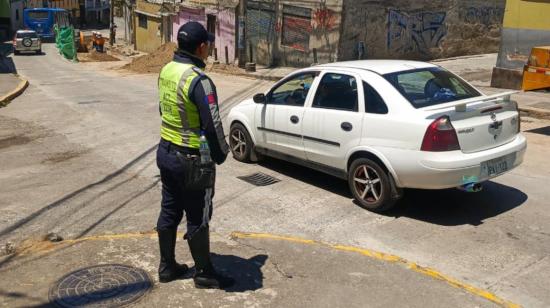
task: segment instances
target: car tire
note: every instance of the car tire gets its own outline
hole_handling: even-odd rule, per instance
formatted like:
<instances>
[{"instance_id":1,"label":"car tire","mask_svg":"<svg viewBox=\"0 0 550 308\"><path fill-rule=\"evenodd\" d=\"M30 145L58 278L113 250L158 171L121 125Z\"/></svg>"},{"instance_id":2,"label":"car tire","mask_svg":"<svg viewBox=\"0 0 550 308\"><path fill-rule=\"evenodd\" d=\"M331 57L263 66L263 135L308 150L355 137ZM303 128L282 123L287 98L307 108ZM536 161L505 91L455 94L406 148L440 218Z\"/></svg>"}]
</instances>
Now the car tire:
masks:
<instances>
[{"instance_id":1,"label":"car tire","mask_svg":"<svg viewBox=\"0 0 550 308\"><path fill-rule=\"evenodd\" d=\"M247 130L241 123L236 123L231 126L230 130L229 139L229 146L234 158L238 161L243 162L251 162L251 156L253 149L254 145L251 137Z\"/></svg>"},{"instance_id":2,"label":"car tire","mask_svg":"<svg viewBox=\"0 0 550 308\"><path fill-rule=\"evenodd\" d=\"M351 163L348 174L348 184L353 196L359 205L367 210L380 213L387 211L395 205L397 199L392 197L391 181L386 171L375 161L365 158L358 158Z\"/></svg>"},{"instance_id":3,"label":"car tire","mask_svg":"<svg viewBox=\"0 0 550 308\"><path fill-rule=\"evenodd\" d=\"M40 49L36 51L37 56L38 55L41 55L42 54L42 50Z\"/></svg>"}]
</instances>

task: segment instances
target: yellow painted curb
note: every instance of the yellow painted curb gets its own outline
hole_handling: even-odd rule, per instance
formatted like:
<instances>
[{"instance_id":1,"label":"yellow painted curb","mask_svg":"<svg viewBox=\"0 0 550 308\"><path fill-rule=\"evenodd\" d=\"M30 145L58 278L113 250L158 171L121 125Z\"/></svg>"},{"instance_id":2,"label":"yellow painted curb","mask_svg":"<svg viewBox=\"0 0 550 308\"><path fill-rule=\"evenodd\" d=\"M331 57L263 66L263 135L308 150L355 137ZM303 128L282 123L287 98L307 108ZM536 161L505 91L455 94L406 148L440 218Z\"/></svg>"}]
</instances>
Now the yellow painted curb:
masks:
<instances>
[{"instance_id":1,"label":"yellow painted curb","mask_svg":"<svg viewBox=\"0 0 550 308\"><path fill-rule=\"evenodd\" d=\"M22 78L18 76L15 76L21 80L17 87L9 93L6 95L2 97L0 97L0 107L4 107L8 105L11 101L23 93L28 86L29 84L28 80Z\"/></svg>"},{"instance_id":2,"label":"yellow painted curb","mask_svg":"<svg viewBox=\"0 0 550 308\"><path fill-rule=\"evenodd\" d=\"M294 237L281 236L262 233L252 233L235 232L231 233L231 238L252 239L265 239L278 240L304 244L322 246L341 251L352 252L367 256L374 259L392 263L400 264L413 271L432 278L443 281L452 286L461 289L479 297L486 299L505 308L519 308L522 306L501 298L490 292L459 281L449 276L443 274L432 268L424 267L395 255L388 254L367 249L349 246L337 245L311 240Z\"/></svg>"}]
</instances>

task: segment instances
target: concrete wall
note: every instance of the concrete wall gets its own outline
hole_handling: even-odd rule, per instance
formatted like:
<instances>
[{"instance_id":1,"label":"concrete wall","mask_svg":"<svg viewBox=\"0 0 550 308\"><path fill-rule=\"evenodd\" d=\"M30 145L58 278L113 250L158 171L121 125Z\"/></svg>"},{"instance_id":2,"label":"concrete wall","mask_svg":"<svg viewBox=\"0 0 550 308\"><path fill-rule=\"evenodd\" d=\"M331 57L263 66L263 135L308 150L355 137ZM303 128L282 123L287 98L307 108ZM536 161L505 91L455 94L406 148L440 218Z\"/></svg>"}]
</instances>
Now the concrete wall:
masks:
<instances>
[{"instance_id":1,"label":"concrete wall","mask_svg":"<svg viewBox=\"0 0 550 308\"><path fill-rule=\"evenodd\" d=\"M325 63L335 61L338 57L338 44L340 33L342 0L329 0L321 1L307 0L297 1L277 0L265 1L249 1L247 11L247 31L248 41L252 45L254 61L260 64L267 65L294 66L307 66L314 62L314 54L316 53L318 63ZM251 27L254 14L259 17L256 26ZM266 5L256 5L262 2Z\"/></svg>"},{"instance_id":2,"label":"concrete wall","mask_svg":"<svg viewBox=\"0 0 550 308\"><path fill-rule=\"evenodd\" d=\"M197 21L207 28L207 16L211 15L216 17L216 22L214 34L216 38L214 45L218 53L218 58L221 63L225 63L225 47L227 47L228 53L228 63L233 63L236 57L235 43L236 35L235 24L236 26L235 12L235 8L229 8L210 6L199 8L181 6L176 16L174 16L172 28L172 41L177 42L177 33L180 26L190 21Z\"/></svg>"},{"instance_id":3,"label":"concrete wall","mask_svg":"<svg viewBox=\"0 0 550 308\"><path fill-rule=\"evenodd\" d=\"M432 0L407 1L409 0L378 1L344 0L344 11L342 32L339 48L339 60L346 60L362 58L400 58L425 60L437 58L474 54L497 52L499 45L502 20L504 14L505 0L454 0L450 1Z\"/></svg>"},{"instance_id":4,"label":"concrete wall","mask_svg":"<svg viewBox=\"0 0 550 308\"><path fill-rule=\"evenodd\" d=\"M522 69L527 62L532 48L536 46L546 46L550 45L550 0L527 1L523 0L508 0L506 8L506 12L504 20L504 27L502 35L502 42L496 67L508 69Z\"/></svg>"},{"instance_id":5,"label":"concrete wall","mask_svg":"<svg viewBox=\"0 0 550 308\"><path fill-rule=\"evenodd\" d=\"M139 13L135 11L135 22L136 48L137 50L150 53L159 48L162 44L162 18L144 15L147 20L147 27L145 28L141 27L139 21ZM136 10L144 12L153 15L157 15L161 5L149 3L142 1L138 1L137 4Z\"/></svg>"}]
</instances>

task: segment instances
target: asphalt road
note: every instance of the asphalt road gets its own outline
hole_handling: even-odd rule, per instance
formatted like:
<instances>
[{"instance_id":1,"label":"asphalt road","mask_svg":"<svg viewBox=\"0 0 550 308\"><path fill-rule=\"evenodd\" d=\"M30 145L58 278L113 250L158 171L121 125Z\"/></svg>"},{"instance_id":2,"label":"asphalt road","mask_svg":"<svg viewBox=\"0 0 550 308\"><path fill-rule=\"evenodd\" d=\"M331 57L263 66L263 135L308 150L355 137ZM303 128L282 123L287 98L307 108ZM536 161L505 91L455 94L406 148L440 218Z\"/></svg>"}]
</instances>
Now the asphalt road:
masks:
<instances>
[{"instance_id":1,"label":"asphalt road","mask_svg":"<svg viewBox=\"0 0 550 308\"><path fill-rule=\"evenodd\" d=\"M550 228L549 219L550 191L546 186L550 177L548 161L550 122L526 118L521 125L529 142L525 163L517 169L486 184L483 192L469 195L456 190L434 191L409 191L396 210L386 215L379 215L364 210L354 204L345 182L310 170L274 160L268 160L258 165L242 164L230 159L219 170L212 229L219 234L228 234L233 231L260 232L301 237L326 242L368 248L393 254L440 271L527 307L550 307ZM97 63L75 64L60 58L51 45L46 45L44 56L20 56L14 58L18 73L31 81L27 91L6 108L0 110L0 247L17 245L26 239L42 237L53 231L67 239L99 234L115 234L151 230L155 225L159 209L160 189L155 157L159 126L156 76L132 74L116 70L109 70ZM226 114L231 106L269 86L270 82L211 74L220 94L222 114ZM236 178L259 171L278 177L282 182L266 187L254 187Z\"/></svg>"}]
</instances>

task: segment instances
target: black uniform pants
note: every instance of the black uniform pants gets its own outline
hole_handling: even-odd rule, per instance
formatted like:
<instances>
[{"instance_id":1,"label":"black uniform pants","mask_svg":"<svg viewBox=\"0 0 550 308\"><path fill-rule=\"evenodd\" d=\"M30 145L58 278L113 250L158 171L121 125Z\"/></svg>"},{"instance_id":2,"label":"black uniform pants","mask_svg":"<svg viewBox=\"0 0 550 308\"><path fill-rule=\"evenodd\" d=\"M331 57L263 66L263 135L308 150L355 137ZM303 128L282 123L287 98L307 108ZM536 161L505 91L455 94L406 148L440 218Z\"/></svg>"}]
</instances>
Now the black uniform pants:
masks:
<instances>
[{"instance_id":1,"label":"black uniform pants","mask_svg":"<svg viewBox=\"0 0 550 308\"><path fill-rule=\"evenodd\" d=\"M201 226L206 202L206 190L190 191L184 189L184 180L189 167L181 162L181 156L194 155L199 155L198 150L180 147L161 139L157 152L157 165L160 171L162 186L162 194L161 209L157 224L157 230L161 230L176 229L180 223L185 212L187 223L187 233L192 234ZM210 201L209 219L212 214L212 207ZM177 152L180 153L178 158Z\"/></svg>"}]
</instances>

